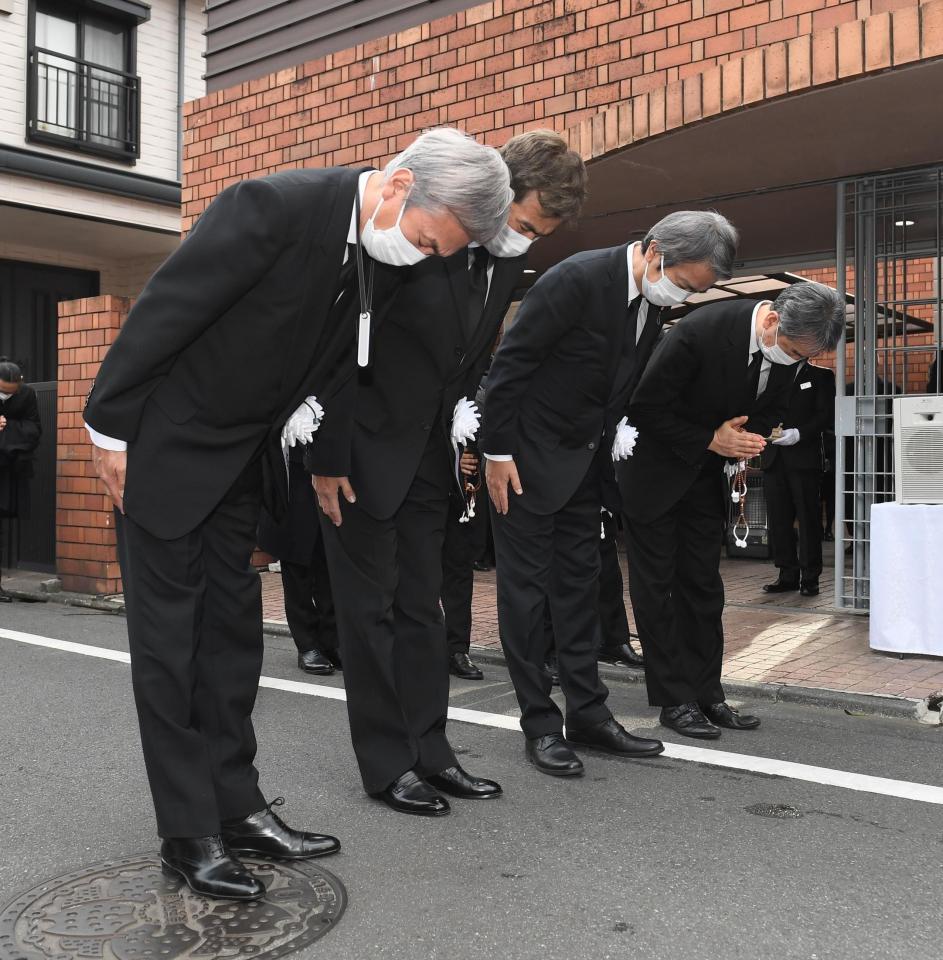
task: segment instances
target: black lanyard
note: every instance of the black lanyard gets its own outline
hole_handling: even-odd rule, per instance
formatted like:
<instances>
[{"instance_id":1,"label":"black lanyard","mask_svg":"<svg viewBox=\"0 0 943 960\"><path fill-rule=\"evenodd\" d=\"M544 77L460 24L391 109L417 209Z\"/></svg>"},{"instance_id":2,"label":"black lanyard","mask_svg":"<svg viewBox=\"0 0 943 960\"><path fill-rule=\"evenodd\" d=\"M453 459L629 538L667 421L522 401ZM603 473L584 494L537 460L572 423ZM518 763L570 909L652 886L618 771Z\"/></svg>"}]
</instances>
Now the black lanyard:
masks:
<instances>
[{"instance_id":1,"label":"black lanyard","mask_svg":"<svg viewBox=\"0 0 943 960\"><path fill-rule=\"evenodd\" d=\"M357 362L359 367L364 368L368 366L370 361L370 341L375 262L371 260L369 264L369 286L366 281L361 234L360 220L361 214L359 181L355 194L356 243L356 256L360 310L358 321L357 346Z\"/></svg>"}]
</instances>

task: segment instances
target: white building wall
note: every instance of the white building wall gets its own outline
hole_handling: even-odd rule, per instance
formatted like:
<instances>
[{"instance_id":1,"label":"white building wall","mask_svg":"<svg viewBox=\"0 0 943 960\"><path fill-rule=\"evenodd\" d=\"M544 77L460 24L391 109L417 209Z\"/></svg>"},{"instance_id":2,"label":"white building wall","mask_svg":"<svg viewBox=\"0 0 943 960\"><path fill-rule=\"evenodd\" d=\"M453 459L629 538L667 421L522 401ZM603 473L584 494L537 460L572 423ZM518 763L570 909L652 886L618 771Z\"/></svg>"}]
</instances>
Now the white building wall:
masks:
<instances>
[{"instance_id":1,"label":"white building wall","mask_svg":"<svg viewBox=\"0 0 943 960\"><path fill-rule=\"evenodd\" d=\"M74 151L26 141L27 54L28 40L28 0L13 0L13 13L0 15L0 143L117 169L132 170L137 173L169 180L177 180L177 136L179 93L177 89L178 0L151 0L151 19L137 29L137 72L141 79L141 156L134 166ZM205 18L200 0L186 0L186 49L184 99L196 99L205 93L205 85L202 79Z\"/></svg>"},{"instance_id":2,"label":"white building wall","mask_svg":"<svg viewBox=\"0 0 943 960\"><path fill-rule=\"evenodd\" d=\"M48 247L38 248L7 241L0 238L0 260L6 259L32 263L95 271L100 272L100 287L102 294L133 297L137 297L150 277L165 258L153 255L145 258L101 261L93 257L60 251Z\"/></svg>"}]
</instances>

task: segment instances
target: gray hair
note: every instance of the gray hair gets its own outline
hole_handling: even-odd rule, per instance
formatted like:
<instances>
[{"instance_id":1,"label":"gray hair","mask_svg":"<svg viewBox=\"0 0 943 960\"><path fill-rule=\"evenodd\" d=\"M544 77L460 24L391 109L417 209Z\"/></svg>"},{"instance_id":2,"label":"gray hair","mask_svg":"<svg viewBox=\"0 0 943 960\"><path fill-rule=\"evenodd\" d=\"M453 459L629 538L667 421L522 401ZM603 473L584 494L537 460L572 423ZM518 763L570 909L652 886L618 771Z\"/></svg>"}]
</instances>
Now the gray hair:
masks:
<instances>
[{"instance_id":1,"label":"gray hair","mask_svg":"<svg viewBox=\"0 0 943 960\"><path fill-rule=\"evenodd\" d=\"M415 181L406 204L433 211L450 210L474 242L484 243L494 237L506 224L513 196L510 184L510 174L499 152L494 148L479 144L472 138L454 128L440 127L422 134L387 165L384 172L387 179L395 170L408 169L413 173Z\"/></svg>"},{"instance_id":2,"label":"gray hair","mask_svg":"<svg viewBox=\"0 0 943 960\"><path fill-rule=\"evenodd\" d=\"M733 265L739 238L736 228L723 216L713 211L678 211L666 216L650 229L643 242L644 252L652 241L657 241L659 251L663 254L665 265L670 266L682 263L707 262L716 275L717 279L727 279L733 275Z\"/></svg>"},{"instance_id":3,"label":"gray hair","mask_svg":"<svg viewBox=\"0 0 943 960\"><path fill-rule=\"evenodd\" d=\"M845 324L845 302L836 290L826 285L811 281L795 283L781 292L774 301L772 309L779 315L779 330L811 356L834 349L841 337Z\"/></svg>"}]
</instances>

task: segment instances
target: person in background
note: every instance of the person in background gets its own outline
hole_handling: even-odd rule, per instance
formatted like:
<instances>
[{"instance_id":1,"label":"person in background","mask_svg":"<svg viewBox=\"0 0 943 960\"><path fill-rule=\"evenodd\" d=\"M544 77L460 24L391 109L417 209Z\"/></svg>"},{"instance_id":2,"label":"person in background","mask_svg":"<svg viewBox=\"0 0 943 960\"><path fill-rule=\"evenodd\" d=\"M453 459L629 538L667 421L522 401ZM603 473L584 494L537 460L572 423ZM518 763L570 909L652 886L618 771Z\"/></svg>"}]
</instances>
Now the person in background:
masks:
<instances>
[{"instance_id":1,"label":"person in background","mask_svg":"<svg viewBox=\"0 0 943 960\"><path fill-rule=\"evenodd\" d=\"M276 522L268 510L263 507L259 527L258 546L279 560L286 619L297 650L297 666L306 673L321 676L331 676L341 665L330 579L319 522L316 499L303 459L306 444L296 443L288 451L289 494L287 511L281 522Z\"/></svg>"},{"instance_id":2,"label":"person in background","mask_svg":"<svg viewBox=\"0 0 943 960\"><path fill-rule=\"evenodd\" d=\"M28 483L33 475L33 454L40 441L42 430L35 391L24 382L21 367L5 357L0 357L0 520L17 518L28 513ZM0 603L11 603L12 597L0 586ZM3 529L0 523L0 569L2 564Z\"/></svg>"},{"instance_id":3,"label":"person in background","mask_svg":"<svg viewBox=\"0 0 943 960\"><path fill-rule=\"evenodd\" d=\"M481 669L470 657L475 550L477 543L475 527L481 515L487 514L486 493L481 489L474 493L475 501L474 514L471 515L471 500L454 496L450 500L442 553L442 576L441 597L449 654L449 672L460 679L479 680L484 678ZM464 480L474 484L480 483L480 460L476 450L471 446L463 451L460 460L460 469Z\"/></svg>"},{"instance_id":4,"label":"person in background","mask_svg":"<svg viewBox=\"0 0 943 960\"><path fill-rule=\"evenodd\" d=\"M799 371L791 387L782 436L772 441L763 452L762 465L773 560L779 571L777 580L763 586L764 593L773 594L799 590L802 596L812 597L819 594L819 580L822 570L822 527L821 494L823 479L823 435L833 430L836 389L834 372L806 363ZM798 522L798 538L794 528Z\"/></svg>"}]
</instances>

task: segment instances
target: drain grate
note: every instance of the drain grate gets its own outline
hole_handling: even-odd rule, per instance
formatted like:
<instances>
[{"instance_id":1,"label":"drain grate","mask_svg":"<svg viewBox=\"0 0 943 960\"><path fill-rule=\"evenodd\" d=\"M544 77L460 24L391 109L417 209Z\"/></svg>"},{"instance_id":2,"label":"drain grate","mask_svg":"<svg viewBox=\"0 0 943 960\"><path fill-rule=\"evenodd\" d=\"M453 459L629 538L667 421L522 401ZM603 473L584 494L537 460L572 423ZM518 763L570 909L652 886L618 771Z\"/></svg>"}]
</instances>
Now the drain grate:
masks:
<instances>
[{"instance_id":1,"label":"drain grate","mask_svg":"<svg viewBox=\"0 0 943 960\"><path fill-rule=\"evenodd\" d=\"M0 914L0 957L7 960L192 960L213 958L275 960L305 947L334 929L346 906L346 889L336 876L309 861L276 862L248 857L239 857L268 888L264 899L249 903L215 900L196 895L183 884L163 877L155 854L144 854L93 865L43 883L17 897Z\"/></svg>"}]
</instances>

